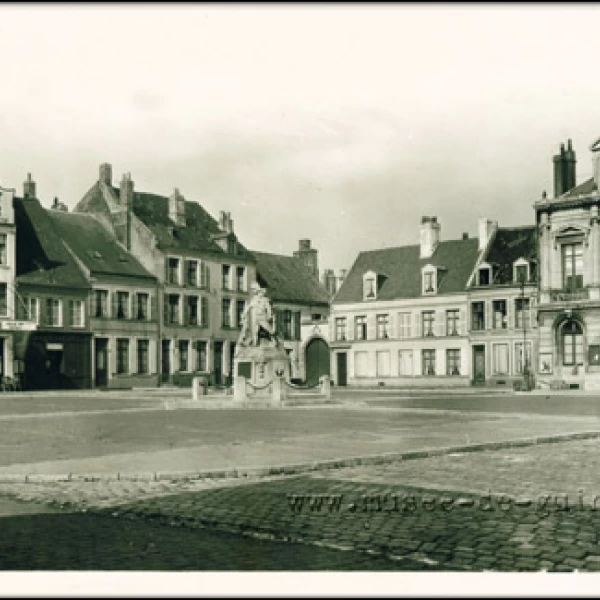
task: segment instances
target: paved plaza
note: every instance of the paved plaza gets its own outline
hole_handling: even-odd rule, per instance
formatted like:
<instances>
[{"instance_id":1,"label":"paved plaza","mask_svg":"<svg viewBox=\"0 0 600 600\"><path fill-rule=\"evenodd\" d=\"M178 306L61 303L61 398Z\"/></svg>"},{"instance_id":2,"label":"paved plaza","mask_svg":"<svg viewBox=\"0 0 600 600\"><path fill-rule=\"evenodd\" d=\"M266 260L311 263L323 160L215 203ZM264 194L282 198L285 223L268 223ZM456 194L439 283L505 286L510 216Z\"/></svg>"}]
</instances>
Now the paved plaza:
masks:
<instances>
[{"instance_id":1,"label":"paved plaza","mask_svg":"<svg viewBox=\"0 0 600 600\"><path fill-rule=\"evenodd\" d=\"M10 508L1 512L4 525L0 561L3 569L295 570L434 571L596 571L600 569L600 419L600 398L590 395L441 394L424 391L416 394L363 392L343 395L337 391L332 405L297 406L276 410L203 410L188 407L165 409L163 399L124 395L121 407L112 395L95 394L76 402L58 397L44 406L40 398L0 398L0 426L3 448L0 470L0 495ZM23 531L46 530L58 549L55 553Z\"/></svg>"}]
</instances>

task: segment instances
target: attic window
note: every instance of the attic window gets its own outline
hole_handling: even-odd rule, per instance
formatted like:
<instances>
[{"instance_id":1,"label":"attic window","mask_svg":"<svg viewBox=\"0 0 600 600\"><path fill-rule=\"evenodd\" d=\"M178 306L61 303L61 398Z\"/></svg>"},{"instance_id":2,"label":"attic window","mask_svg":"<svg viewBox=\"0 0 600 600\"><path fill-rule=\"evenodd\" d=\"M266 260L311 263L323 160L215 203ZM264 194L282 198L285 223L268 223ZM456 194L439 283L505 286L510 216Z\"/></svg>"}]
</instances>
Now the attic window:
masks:
<instances>
[{"instance_id":1,"label":"attic window","mask_svg":"<svg viewBox=\"0 0 600 600\"><path fill-rule=\"evenodd\" d=\"M483 286L490 285L490 272L491 270L489 266L481 267L478 271L478 285Z\"/></svg>"},{"instance_id":2,"label":"attic window","mask_svg":"<svg viewBox=\"0 0 600 600\"><path fill-rule=\"evenodd\" d=\"M363 275L363 300L373 300L377 298L377 275L374 271L369 271Z\"/></svg>"},{"instance_id":3,"label":"attic window","mask_svg":"<svg viewBox=\"0 0 600 600\"><path fill-rule=\"evenodd\" d=\"M523 257L513 263L513 279L515 283L526 283L530 278L529 267L529 263Z\"/></svg>"},{"instance_id":4,"label":"attic window","mask_svg":"<svg viewBox=\"0 0 600 600\"><path fill-rule=\"evenodd\" d=\"M430 265L426 265L422 270L422 294L436 294L438 285L437 268L434 266Z\"/></svg>"}]
</instances>

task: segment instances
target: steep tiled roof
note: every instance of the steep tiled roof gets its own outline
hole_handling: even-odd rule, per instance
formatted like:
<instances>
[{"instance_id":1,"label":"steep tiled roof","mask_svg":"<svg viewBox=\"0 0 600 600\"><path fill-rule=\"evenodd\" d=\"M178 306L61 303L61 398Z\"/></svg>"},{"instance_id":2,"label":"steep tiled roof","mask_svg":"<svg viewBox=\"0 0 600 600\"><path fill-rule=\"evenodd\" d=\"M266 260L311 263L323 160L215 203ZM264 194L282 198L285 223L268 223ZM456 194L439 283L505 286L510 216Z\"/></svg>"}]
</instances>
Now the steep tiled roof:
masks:
<instances>
[{"instance_id":1,"label":"steep tiled roof","mask_svg":"<svg viewBox=\"0 0 600 600\"><path fill-rule=\"evenodd\" d=\"M432 257L425 259L419 259L420 249L419 245L415 245L361 252L337 294L333 302L354 302L363 300L363 275L370 270L384 276L384 280L378 292L378 299L385 300L420 297L422 288L421 275L421 267L431 264L442 268L438 276L438 294L451 293L465 291L468 279L475 265L479 253L477 237L472 239L443 241L439 243Z\"/></svg>"},{"instance_id":2,"label":"steep tiled roof","mask_svg":"<svg viewBox=\"0 0 600 600\"><path fill-rule=\"evenodd\" d=\"M571 198L582 195L586 195L591 193L597 190L596 184L593 178L591 178L576 186L564 194L562 197L567 198Z\"/></svg>"},{"instance_id":3,"label":"steep tiled roof","mask_svg":"<svg viewBox=\"0 0 600 600\"><path fill-rule=\"evenodd\" d=\"M59 235L82 263L89 269L92 274L99 274L125 276L154 279L152 275L128 252L120 245L116 239L93 215L49 210L47 212Z\"/></svg>"},{"instance_id":4,"label":"steep tiled roof","mask_svg":"<svg viewBox=\"0 0 600 600\"><path fill-rule=\"evenodd\" d=\"M276 301L296 302L306 304L329 304L329 297L327 291L318 280L305 266L299 258L261 252L253 252L256 262L257 275L260 283L267 289L267 294L271 300Z\"/></svg>"},{"instance_id":5,"label":"steep tiled roof","mask_svg":"<svg viewBox=\"0 0 600 600\"><path fill-rule=\"evenodd\" d=\"M489 250L483 260L495 266L493 284L505 284L513 282L513 263L520 258L530 261L532 281L536 281L537 275L536 263L537 257L537 229L533 226L527 227L505 228L498 228Z\"/></svg>"},{"instance_id":6,"label":"steep tiled roof","mask_svg":"<svg viewBox=\"0 0 600 600\"><path fill-rule=\"evenodd\" d=\"M21 283L45 285L57 285L72 288L89 288L88 283L83 273L65 246L48 213L40 204L38 200L29 198L25 199L15 198L14 203L17 234L16 239L17 269L17 282Z\"/></svg>"}]
</instances>

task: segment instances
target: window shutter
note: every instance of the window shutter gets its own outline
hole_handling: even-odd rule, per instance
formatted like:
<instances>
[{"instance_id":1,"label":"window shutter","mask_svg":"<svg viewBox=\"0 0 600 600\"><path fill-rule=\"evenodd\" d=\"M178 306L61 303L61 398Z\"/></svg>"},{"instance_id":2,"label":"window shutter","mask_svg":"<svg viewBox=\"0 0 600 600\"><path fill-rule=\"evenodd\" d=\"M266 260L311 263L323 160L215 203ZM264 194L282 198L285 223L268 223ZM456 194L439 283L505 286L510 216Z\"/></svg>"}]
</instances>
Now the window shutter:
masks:
<instances>
[{"instance_id":1,"label":"window shutter","mask_svg":"<svg viewBox=\"0 0 600 600\"><path fill-rule=\"evenodd\" d=\"M206 264L204 265L205 273L205 285L208 291L209 289L210 291L210 270L208 264Z\"/></svg>"},{"instance_id":2,"label":"window shutter","mask_svg":"<svg viewBox=\"0 0 600 600\"><path fill-rule=\"evenodd\" d=\"M163 315L165 324L169 324L169 298L168 294L164 294L164 313Z\"/></svg>"},{"instance_id":3,"label":"window shutter","mask_svg":"<svg viewBox=\"0 0 600 600\"><path fill-rule=\"evenodd\" d=\"M189 296L183 294L182 299L182 315L183 319L182 322L185 326L190 324L189 319L189 313L190 315L189 306Z\"/></svg>"},{"instance_id":4,"label":"window shutter","mask_svg":"<svg viewBox=\"0 0 600 600\"><path fill-rule=\"evenodd\" d=\"M204 295L201 299L201 322L204 327L208 327L210 319L208 300Z\"/></svg>"},{"instance_id":5,"label":"window shutter","mask_svg":"<svg viewBox=\"0 0 600 600\"><path fill-rule=\"evenodd\" d=\"M294 334L295 340L301 340L301 312L297 310L294 314Z\"/></svg>"}]
</instances>

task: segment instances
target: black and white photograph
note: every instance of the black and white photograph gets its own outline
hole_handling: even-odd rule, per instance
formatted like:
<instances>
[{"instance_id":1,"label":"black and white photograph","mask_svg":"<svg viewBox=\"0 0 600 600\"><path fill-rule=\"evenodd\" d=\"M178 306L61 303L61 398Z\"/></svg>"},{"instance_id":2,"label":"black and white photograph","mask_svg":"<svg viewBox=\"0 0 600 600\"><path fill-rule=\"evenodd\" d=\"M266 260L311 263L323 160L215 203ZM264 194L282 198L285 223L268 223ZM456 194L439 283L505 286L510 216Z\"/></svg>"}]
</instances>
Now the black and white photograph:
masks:
<instances>
[{"instance_id":1,"label":"black and white photograph","mask_svg":"<svg viewBox=\"0 0 600 600\"><path fill-rule=\"evenodd\" d=\"M600 562L600 4L322 3L1 3L0 19L0 595L412 595L571 594L593 588Z\"/></svg>"}]
</instances>

